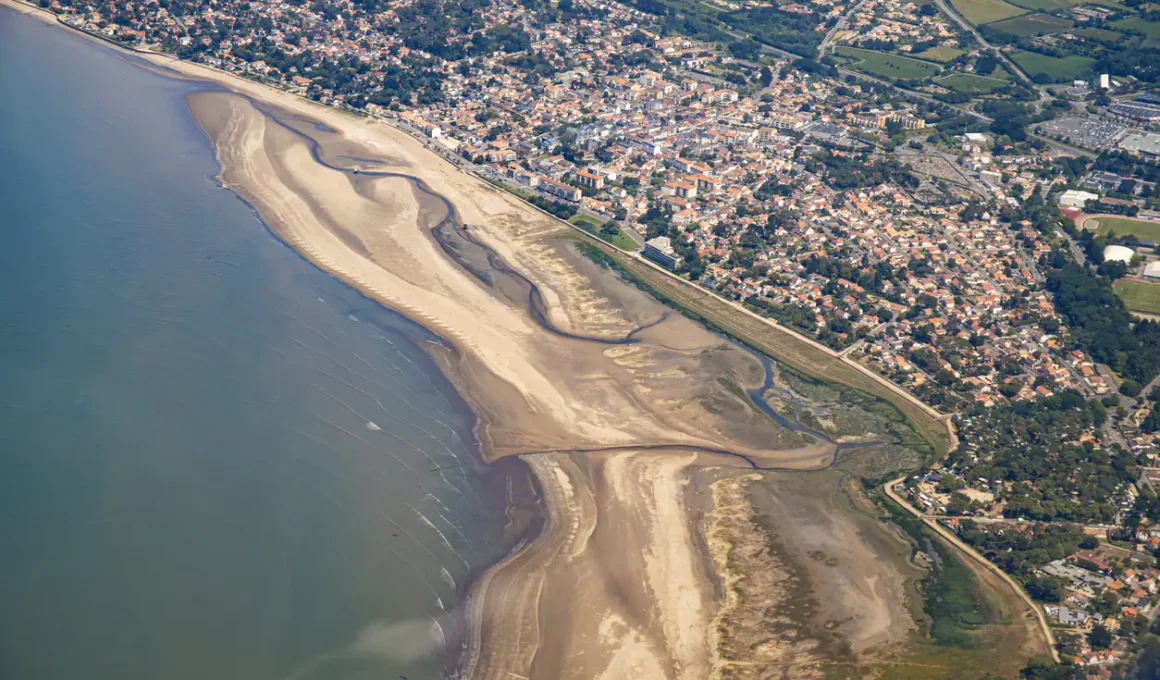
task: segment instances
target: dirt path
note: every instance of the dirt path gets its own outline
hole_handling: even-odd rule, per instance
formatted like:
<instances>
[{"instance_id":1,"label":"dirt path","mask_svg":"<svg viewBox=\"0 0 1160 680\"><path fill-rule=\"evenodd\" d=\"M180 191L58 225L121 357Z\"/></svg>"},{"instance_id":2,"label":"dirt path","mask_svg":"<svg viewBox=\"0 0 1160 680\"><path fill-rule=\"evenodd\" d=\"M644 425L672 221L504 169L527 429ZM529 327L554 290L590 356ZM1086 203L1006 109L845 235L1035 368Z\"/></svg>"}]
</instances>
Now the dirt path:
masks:
<instances>
[{"instance_id":1,"label":"dirt path","mask_svg":"<svg viewBox=\"0 0 1160 680\"><path fill-rule=\"evenodd\" d=\"M1050 625L1042 608L1034 602L1022 587L1009 575L991 562L936 521L923 514L895 492L894 487L902 483L907 478L903 476L884 484L883 489L887 496L907 511L922 521L948 543L969 557L974 563L1003 581L1035 615L1040 630L1048 645L1050 653L1056 664L1061 661L1055 646L1056 641Z\"/></svg>"}]
</instances>

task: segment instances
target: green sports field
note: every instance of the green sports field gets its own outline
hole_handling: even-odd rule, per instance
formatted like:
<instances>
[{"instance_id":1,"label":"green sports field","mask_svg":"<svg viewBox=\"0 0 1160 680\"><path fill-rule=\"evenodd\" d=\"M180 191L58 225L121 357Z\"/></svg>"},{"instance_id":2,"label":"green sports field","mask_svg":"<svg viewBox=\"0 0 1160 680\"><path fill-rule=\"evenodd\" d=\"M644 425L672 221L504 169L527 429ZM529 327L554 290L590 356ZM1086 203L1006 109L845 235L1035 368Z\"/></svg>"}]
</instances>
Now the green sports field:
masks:
<instances>
[{"instance_id":1,"label":"green sports field","mask_svg":"<svg viewBox=\"0 0 1160 680\"><path fill-rule=\"evenodd\" d=\"M937 65L919 60L881 52L848 47L839 47L835 49L836 54L849 58L851 67L869 74L888 78L908 80L925 78L937 75L941 69Z\"/></svg>"},{"instance_id":2,"label":"green sports field","mask_svg":"<svg viewBox=\"0 0 1160 680\"><path fill-rule=\"evenodd\" d=\"M1094 59L1077 55L1071 55L1061 58L1053 57L1034 52L1020 51L1012 54L1011 58L1024 70L1033 77L1038 74L1044 74L1053 82L1065 82L1090 74L1091 66L1095 63Z\"/></svg>"},{"instance_id":3,"label":"green sports field","mask_svg":"<svg viewBox=\"0 0 1160 680\"><path fill-rule=\"evenodd\" d=\"M1150 240L1156 242L1160 242L1160 222L1141 220L1115 216L1100 216L1087 219L1084 223L1084 228L1095 231L1099 235L1103 235L1111 231L1118 235L1133 235L1138 238Z\"/></svg>"},{"instance_id":4,"label":"green sports field","mask_svg":"<svg viewBox=\"0 0 1160 680\"><path fill-rule=\"evenodd\" d=\"M1154 283L1131 279L1121 279L1112 284L1116 294L1123 300L1125 305L1129 310L1143 313L1160 315L1160 283Z\"/></svg>"},{"instance_id":5,"label":"green sports field","mask_svg":"<svg viewBox=\"0 0 1160 680\"><path fill-rule=\"evenodd\" d=\"M1026 13L1025 9L1018 7L1003 0L951 0L954 9L973 25L980 25L998 21Z\"/></svg>"}]
</instances>

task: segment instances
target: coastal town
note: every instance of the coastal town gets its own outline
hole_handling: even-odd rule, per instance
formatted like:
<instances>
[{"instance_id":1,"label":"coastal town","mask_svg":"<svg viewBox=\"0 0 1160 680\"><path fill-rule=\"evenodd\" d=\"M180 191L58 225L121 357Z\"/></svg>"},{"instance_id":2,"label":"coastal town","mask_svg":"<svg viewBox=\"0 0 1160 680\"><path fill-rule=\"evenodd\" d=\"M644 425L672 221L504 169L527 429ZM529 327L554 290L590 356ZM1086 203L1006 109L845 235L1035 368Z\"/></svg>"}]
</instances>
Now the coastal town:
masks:
<instances>
[{"instance_id":1,"label":"coastal town","mask_svg":"<svg viewBox=\"0 0 1160 680\"><path fill-rule=\"evenodd\" d=\"M821 0L775 5L780 22L807 21L809 54L793 53L732 32L714 41L676 30L658 4L570 0L549 3L482 0L452 6L423 0L128 2L41 1L67 24L138 49L168 52L395 125L457 165L595 236L823 345L844 360L856 362L954 421L960 446L894 487L925 518L947 529L1016 578L1051 623L1062 659L1103 679L1137 653L1146 634L1160 634L1160 488L1160 421L1156 313L1160 313L1160 254L1149 230L1160 231L1156 184L1160 179L1160 98L1126 74L1036 86L999 51L991 51L935 3L871 0L845 6ZM855 61L886 50L939 64L938 78L868 76ZM971 78L1003 81L991 98L961 102L952 85ZM719 2L724 10L740 12L767 4Z\"/></svg>"},{"instance_id":2,"label":"coastal town","mask_svg":"<svg viewBox=\"0 0 1160 680\"><path fill-rule=\"evenodd\" d=\"M844 352L938 407L953 409L976 402L989 405L1072 389L1099 396L1111 389L1086 356L1043 325L1061 326L1035 261L1050 250L1052 238L1001 213L1003 207L1067 183L1046 152L997 148L992 135L951 136L923 158L938 166L921 180L880 150L895 138L920 144L947 111L894 96L886 87L792 69L783 58L767 58L761 67L711 43L649 33L649 15L618 4L598 5L600 18L546 24L534 30L521 29L513 9L495 5L477 16L476 35L503 36L490 53L453 60L423 54L375 26L395 21L410 3L386 4L374 15L351 3L348 20L287 2L248 3L245 18L227 3L207 4L196 17L178 17L156 3L125 4L106 20L100 11L68 19L113 36L131 35L143 42L199 47L197 58L219 68L269 79L327 103L360 108L426 136L435 147L473 163L484 177L581 209L598 225L614 220L620 230L693 280ZM370 85L417 58L441 78L438 101L382 100ZM336 64L357 63L348 95L323 85L334 76L310 77L307 53ZM934 28L915 39L951 40L944 24L922 18ZM949 187L953 200L929 200L939 184ZM256 51L280 54L280 61L251 59Z\"/></svg>"}]
</instances>

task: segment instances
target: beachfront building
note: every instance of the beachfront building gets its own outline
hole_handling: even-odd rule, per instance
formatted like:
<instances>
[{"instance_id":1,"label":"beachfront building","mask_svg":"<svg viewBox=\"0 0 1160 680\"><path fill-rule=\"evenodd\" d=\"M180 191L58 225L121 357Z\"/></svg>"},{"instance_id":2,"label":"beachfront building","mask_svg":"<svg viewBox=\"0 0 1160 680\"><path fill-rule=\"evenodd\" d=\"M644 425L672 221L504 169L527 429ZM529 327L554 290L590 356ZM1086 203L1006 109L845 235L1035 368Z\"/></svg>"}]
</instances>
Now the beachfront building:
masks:
<instances>
[{"instance_id":1,"label":"beachfront building","mask_svg":"<svg viewBox=\"0 0 1160 680\"><path fill-rule=\"evenodd\" d=\"M546 177L541 177L539 183L539 189L543 192L573 202L579 201L583 194L580 189L551 179Z\"/></svg>"},{"instance_id":2,"label":"beachfront building","mask_svg":"<svg viewBox=\"0 0 1160 680\"><path fill-rule=\"evenodd\" d=\"M573 173L572 178L574 183L580 186L595 190L601 190L604 186L604 179L601 175L585 170L579 170Z\"/></svg>"},{"instance_id":3,"label":"beachfront building","mask_svg":"<svg viewBox=\"0 0 1160 680\"><path fill-rule=\"evenodd\" d=\"M664 266L674 270L681 265L682 258L676 255L669 238L664 236L659 236L645 242L644 255Z\"/></svg>"}]
</instances>

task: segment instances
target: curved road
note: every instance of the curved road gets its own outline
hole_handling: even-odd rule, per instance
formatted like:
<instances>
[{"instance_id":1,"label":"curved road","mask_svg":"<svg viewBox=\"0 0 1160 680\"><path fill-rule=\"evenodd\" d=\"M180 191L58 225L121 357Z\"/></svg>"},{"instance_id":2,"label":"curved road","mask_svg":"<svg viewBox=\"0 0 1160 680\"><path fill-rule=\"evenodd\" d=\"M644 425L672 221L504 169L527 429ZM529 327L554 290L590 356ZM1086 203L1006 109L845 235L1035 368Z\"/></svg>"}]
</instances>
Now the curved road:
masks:
<instances>
[{"instance_id":1,"label":"curved road","mask_svg":"<svg viewBox=\"0 0 1160 680\"><path fill-rule=\"evenodd\" d=\"M826 49L833 40L838 32L844 29L850 17L862 7L868 0L860 0L856 4L851 7L847 12L842 15L826 35L822 42L819 45L817 54L819 59L825 54Z\"/></svg>"},{"instance_id":2,"label":"curved road","mask_svg":"<svg viewBox=\"0 0 1160 680\"><path fill-rule=\"evenodd\" d=\"M1041 101L1047 101L1051 99L1050 95L1046 94L1028 75L1002 52L990 45L977 29L961 16L944 0L934 0L935 4L943 13L960 26L964 31L969 32L982 47L990 51L1000 60L1029 87L1036 92Z\"/></svg>"},{"instance_id":3,"label":"curved road","mask_svg":"<svg viewBox=\"0 0 1160 680\"><path fill-rule=\"evenodd\" d=\"M894 487L906 480L906 475L886 483L883 489L889 498L920 520L947 542L964 553L986 569L997 576L1006 583L1035 614L1042 633L1049 645L1051 655L1056 663L1061 662L1056 646L1056 640L1042 607L1035 603L1021 586L1009 575L961 540L954 534L933 519L923 514L895 492Z\"/></svg>"}]
</instances>

